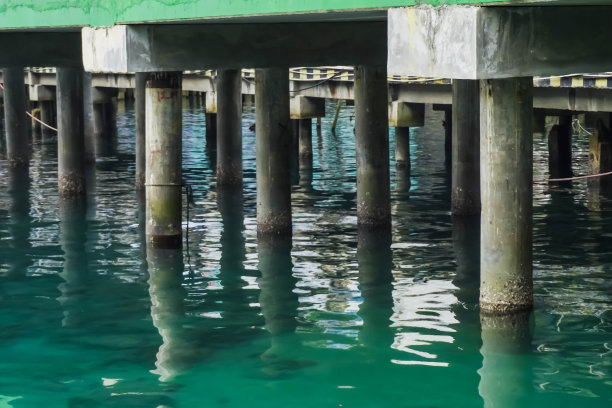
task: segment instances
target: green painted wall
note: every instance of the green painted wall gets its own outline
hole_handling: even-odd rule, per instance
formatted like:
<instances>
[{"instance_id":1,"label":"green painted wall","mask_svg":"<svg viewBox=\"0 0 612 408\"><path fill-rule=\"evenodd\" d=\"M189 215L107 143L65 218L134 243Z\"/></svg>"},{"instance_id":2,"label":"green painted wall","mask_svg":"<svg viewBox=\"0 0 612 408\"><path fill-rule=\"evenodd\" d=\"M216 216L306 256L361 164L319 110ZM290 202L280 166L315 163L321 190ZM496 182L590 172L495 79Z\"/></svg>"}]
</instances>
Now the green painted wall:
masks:
<instances>
[{"instance_id":1,"label":"green painted wall","mask_svg":"<svg viewBox=\"0 0 612 408\"><path fill-rule=\"evenodd\" d=\"M381 8L412 5L416 3L437 5L446 4L513 2L504 0L0 0L0 28L82 26L107 26L120 23L192 19L223 16L241 16L259 14L277 14L318 11L347 10L370 8ZM525 0L517 0L523 4Z\"/></svg>"}]
</instances>

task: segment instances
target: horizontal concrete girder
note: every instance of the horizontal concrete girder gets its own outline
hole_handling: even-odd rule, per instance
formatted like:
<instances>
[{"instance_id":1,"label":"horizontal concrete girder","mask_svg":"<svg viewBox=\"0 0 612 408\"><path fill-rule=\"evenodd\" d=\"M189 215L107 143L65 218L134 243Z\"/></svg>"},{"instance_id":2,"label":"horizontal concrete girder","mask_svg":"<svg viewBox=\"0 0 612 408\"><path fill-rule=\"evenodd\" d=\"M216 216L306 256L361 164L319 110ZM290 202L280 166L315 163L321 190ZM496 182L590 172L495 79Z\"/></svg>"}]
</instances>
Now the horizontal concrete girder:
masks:
<instances>
[{"instance_id":1,"label":"horizontal concrete girder","mask_svg":"<svg viewBox=\"0 0 612 408\"><path fill-rule=\"evenodd\" d=\"M398 127L417 127L424 126L424 118L425 104L407 103L398 101L394 101L389 104L388 114L389 118L389 126Z\"/></svg>"},{"instance_id":2,"label":"horizontal concrete girder","mask_svg":"<svg viewBox=\"0 0 612 408\"><path fill-rule=\"evenodd\" d=\"M555 7L529 7L420 6L412 8L393 8L388 11L389 44L388 49L388 74L470 79L502 78L547 75L559 75L578 72L599 72L608 71L612 65L612 25L608 22L612 11L611 6Z\"/></svg>"},{"instance_id":3,"label":"horizontal concrete girder","mask_svg":"<svg viewBox=\"0 0 612 408\"><path fill-rule=\"evenodd\" d=\"M121 25L99 28L82 28L84 67L91 72L134 72L177 71L210 68L242 68L339 65L385 65L387 56L386 23L381 21L362 22L251 24L153 25Z\"/></svg>"},{"instance_id":4,"label":"horizontal concrete girder","mask_svg":"<svg viewBox=\"0 0 612 408\"><path fill-rule=\"evenodd\" d=\"M78 31L71 32L0 32L0 66L4 67L31 66L50 66L73 67L82 67L82 54L81 35Z\"/></svg>"},{"instance_id":5,"label":"horizontal concrete girder","mask_svg":"<svg viewBox=\"0 0 612 408\"><path fill-rule=\"evenodd\" d=\"M321 98L315 98L298 95L294 97L290 98L290 119L311 119L325 116L325 99Z\"/></svg>"}]
</instances>

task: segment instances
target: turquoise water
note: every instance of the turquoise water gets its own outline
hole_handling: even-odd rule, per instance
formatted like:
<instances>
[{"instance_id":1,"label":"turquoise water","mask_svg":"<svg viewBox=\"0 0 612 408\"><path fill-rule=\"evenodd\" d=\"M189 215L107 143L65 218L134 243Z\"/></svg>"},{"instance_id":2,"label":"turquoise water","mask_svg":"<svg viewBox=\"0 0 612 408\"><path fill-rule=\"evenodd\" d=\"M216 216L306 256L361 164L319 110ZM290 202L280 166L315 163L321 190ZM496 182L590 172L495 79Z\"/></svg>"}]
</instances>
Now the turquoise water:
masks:
<instances>
[{"instance_id":1,"label":"turquoise water","mask_svg":"<svg viewBox=\"0 0 612 408\"><path fill-rule=\"evenodd\" d=\"M480 319L478 307L478 220L450 217L450 178L444 164L442 114L428 110L426 126L412 130L412 175L392 174L394 228L391 237L357 233L355 211L355 163L352 108L343 109L337 136L329 132L334 104L329 104L321 135L313 134L314 167L311 175L303 171L293 190L293 246L259 246L256 238L254 134L248 127L255 122L253 106L246 106L243 120L245 184L243 196L218 194L204 135L204 114L198 109L184 108L184 179L193 186L193 202L189 209L188 238L184 251L144 251L142 201L133 189L133 109L118 106L117 133L89 173L87 205L57 200L57 151L52 138L35 139L30 174L11 171L0 159L0 407L520 407L610 407L612 400L612 230L610 201L587 192L585 182L556 188L535 185L534 212L534 251L535 313L512 320ZM547 177L546 139L535 135L535 179ZM575 157L577 174L586 171L586 139L581 135Z\"/></svg>"}]
</instances>

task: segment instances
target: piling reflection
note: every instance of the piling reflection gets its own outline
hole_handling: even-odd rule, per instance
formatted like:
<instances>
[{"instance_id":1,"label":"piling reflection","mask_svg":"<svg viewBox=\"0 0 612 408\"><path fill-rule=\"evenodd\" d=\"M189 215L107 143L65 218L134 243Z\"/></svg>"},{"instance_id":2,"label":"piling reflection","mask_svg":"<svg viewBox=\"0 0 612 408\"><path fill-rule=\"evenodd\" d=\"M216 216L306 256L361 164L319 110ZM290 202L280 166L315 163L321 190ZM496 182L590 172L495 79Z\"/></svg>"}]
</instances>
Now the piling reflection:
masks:
<instances>
[{"instance_id":1,"label":"piling reflection","mask_svg":"<svg viewBox=\"0 0 612 408\"><path fill-rule=\"evenodd\" d=\"M191 362L190 355L191 351L186 336L186 331L184 327L185 314L184 305L185 291L182 285L184 264L182 250L178 249L160 249L149 247L147 251L147 259L149 275L149 292L151 300L151 314L153 323L162 338L162 343L156 355L156 369L151 372L158 375L161 382L169 381L184 371Z\"/></svg>"},{"instance_id":2,"label":"piling reflection","mask_svg":"<svg viewBox=\"0 0 612 408\"><path fill-rule=\"evenodd\" d=\"M457 322L451 326L455 331L453 335L453 345L458 356L455 361L460 362L450 365L465 388L475 390L478 386L479 380L478 371L481 365L480 359L475 357L479 355L481 344L479 309L480 257L480 216L452 216L452 238L456 267L452 282L456 289L454 293L457 300L451 307L452 311ZM478 398L478 402L482 407L482 401Z\"/></svg>"},{"instance_id":3,"label":"piling reflection","mask_svg":"<svg viewBox=\"0 0 612 408\"><path fill-rule=\"evenodd\" d=\"M8 210L10 221L8 228L11 239L10 244L10 256L8 272L9 277L25 276L28 266L32 263L29 256L31 250L30 235L31 231L30 200L30 188L31 182L28 168L15 168L7 167L8 183L8 190L11 200Z\"/></svg>"},{"instance_id":4,"label":"piling reflection","mask_svg":"<svg viewBox=\"0 0 612 408\"><path fill-rule=\"evenodd\" d=\"M258 238L258 257L260 276L258 283L260 290L259 302L264 320L264 328L270 335L270 346L260 357L267 364L263 371L267 376L280 377L301 366L297 355L301 346L295 332L297 324L298 295L294 292L297 280L292 273L293 265L291 255L292 242L291 238L273 237L268 236Z\"/></svg>"},{"instance_id":5,"label":"piling reflection","mask_svg":"<svg viewBox=\"0 0 612 408\"><path fill-rule=\"evenodd\" d=\"M511 315L495 316L481 315L482 337L482 343L481 352L483 359L482 367L479 372L481 378L479 388L479 392L484 401L484 408L521 408L532 405L533 379L531 348L532 330L530 321L531 313L520 313Z\"/></svg>"},{"instance_id":6,"label":"piling reflection","mask_svg":"<svg viewBox=\"0 0 612 408\"><path fill-rule=\"evenodd\" d=\"M247 283L242 279L245 273L244 264L246 257L245 238L243 234L244 228L243 197L242 189L232 188L217 190L217 206L222 218L223 228L220 239L221 247L221 252L219 278L222 288L219 294L222 306L222 318L229 322L240 322L236 328L247 332L249 323L253 323L250 317L252 310L249 303L256 303L258 299L253 299L243 290Z\"/></svg>"},{"instance_id":7,"label":"piling reflection","mask_svg":"<svg viewBox=\"0 0 612 408\"><path fill-rule=\"evenodd\" d=\"M63 280L58 287L61 294L57 299L61 305L63 310L62 327L77 326L90 320L83 308L82 305L88 297L91 288L92 274L89 269L86 248L87 240L86 203L84 199L60 199L59 203L60 225L60 244L64 254L64 262L63 269L60 275Z\"/></svg>"},{"instance_id":8,"label":"piling reflection","mask_svg":"<svg viewBox=\"0 0 612 408\"><path fill-rule=\"evenodd\" d=\"M391 231L387 229L376 230L360 229L358 235L357 257L359 274L359 288L363 300L359 307L358 315L362 318L362 325L358 337L359 343L366 348L390 349L394 341L394 334L391 328L391 318L393 314L393 289L391 237Z\"/></svg>"},{"instance_id":9,"label":"piling reflection","mask_svg":"<svg viewBox=\"0 0 612 408\"><path fill-rule=\"evenodd\" d=\"M480 264L480 216L454 216L452 219L452 233L453 247L457 266L453 284L458 288L455 294L459 303L466 309L474 309L478 306L479 300Z\"/></svg>"}]
</instances>

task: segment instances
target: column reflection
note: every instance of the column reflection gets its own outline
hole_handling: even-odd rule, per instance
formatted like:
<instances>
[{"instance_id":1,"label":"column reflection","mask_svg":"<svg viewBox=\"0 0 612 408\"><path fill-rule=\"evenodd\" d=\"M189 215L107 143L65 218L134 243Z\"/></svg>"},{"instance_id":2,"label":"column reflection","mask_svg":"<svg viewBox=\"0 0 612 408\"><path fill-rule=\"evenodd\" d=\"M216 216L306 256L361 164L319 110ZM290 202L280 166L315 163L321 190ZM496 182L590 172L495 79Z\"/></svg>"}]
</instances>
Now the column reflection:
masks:
<instances>
[{"instance_id":1,"label":"column reflection","mask_svg":"<svg viewBox=\"0 0 612 408\"><path fill-rule=\"evenodd\" d=\"M482 367L479 372L481 378L479 388L479 392L483 399L485 408L520 408L532 405L533 379L531 348L532 330L530 322L531 313L524 313L501 316L488 316L481 313L482 339L482 345L481 352L483 359Z\"/></svg>"},{"instance_id":2,"label":"column reflection","mask_svg":"<svg viewBox=\"0 0 612 408\"><path fill-rule=\"evenodd\" d=\"M31 179L27 168L7 168L8 180L8 190L11 200L8 211L10 220L8 228L11 239L10 244L11 252L7 254L10 258L9 260L8 277L26 276L28 266L32 264L29 255L31 248L30 235L31 231L30 200L30 193Z\"/></svg>"},{"instance_id":3,"label":"column reflection","mask_svg":"<svg viewBox=\"0 0 612 408\"><path fill-rule=\"evenodd\" d=\"M162 343L156 355L156 369L151 371L159 376L159 381L169 381L184 371L190 363L191 359L188 353L192 352L189 346L184 325L185 317L184 300L186 293L182 285L184 264L182 250L178 249L160 249L147 247L147 259L149 275L149 293L151 300L151 313L153 324L157 329L162 338Z\"/></svg>"},{"instance_id":4,"label":"column reflection","mask_svg":"<svg viewBox=\"0 0 612 408\"><path fill-rule=\"evenodd\" d=\"M379 230L359 229L358 234L357 256L359 275L358 282L363 301L359 307L358 314L363 322L358 336L360 344L367 348L373 348L389 350L394 341L394 333L391 327L391 318L393 314L393 290L391 236L390 230L386 229Z\"/></svg>"},{"instance_id":5,"label":"column reflection","mask_svg":"<svg viewBox=\"0 0 612 408\"><path fill-rule=\"evenodd\" d=\"M256 298L252 298L248 292L256 293L256 291L249 291L245 292L244 287L249 284L242 278L245 274L244 263L246 256L245 239L243 234L244 228L243 196L242 188L225 188L217 191L217 206L222 218L223 228L220 239L221 243L221 252L219 278L222 288L219 295L222 307L222 318L226 325L231 324L233 329L242 333L235 332L232 336L236 338L242 337L258 319L254 310L249 304L258 302Z\"/></svg>"},{"instance_id":6,"label":"column reflection","mask_svg":"<svg viewBox=\"0 0 612 408\"><path fill-rule=\"evenodd\" d=\"M258 283L260 290L259 302L264 320L264 327L270 335L270 346L260 357L267 364L263 371L267 376L278 377L283 375L303 365L298 358L301 345L296 335L297 322L298 296L294 291L297 281L292 272L293 265L291 255L292 242L290 238L270 237L258 237L258 256L260 276Z\"/></svg>"},{"instance_id":7,"label":"column reflection","mask_svg":"<svg viewBox=\"0 0 612 408\"><path fill-rule=\"evenodd\" d=\"M64 281L57 287L62 294L57 299L62 306L63 312L62 326L67 327L80 325L90 320L82 304L89 298L92 281L92 274L89 268L87 253L87 224L86 215L87 207L84 197L73 199L59 199L60 229L60 244L64 254L64 265L60 276Z\"/></svg>"}]
</instances>

